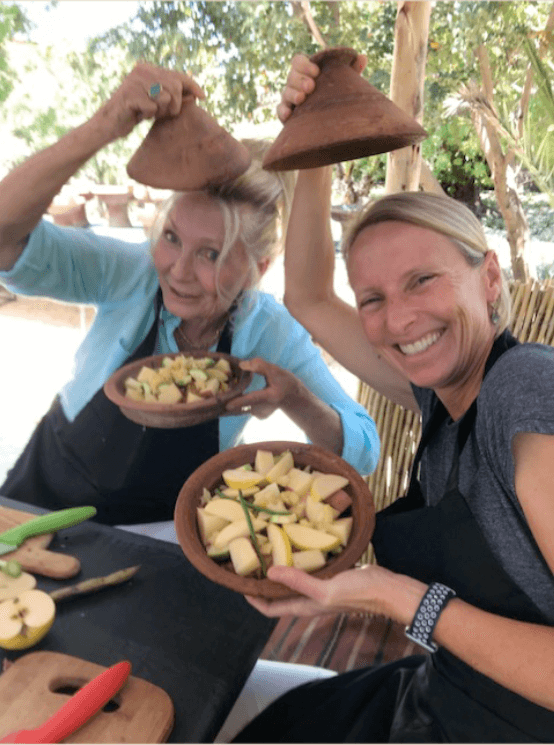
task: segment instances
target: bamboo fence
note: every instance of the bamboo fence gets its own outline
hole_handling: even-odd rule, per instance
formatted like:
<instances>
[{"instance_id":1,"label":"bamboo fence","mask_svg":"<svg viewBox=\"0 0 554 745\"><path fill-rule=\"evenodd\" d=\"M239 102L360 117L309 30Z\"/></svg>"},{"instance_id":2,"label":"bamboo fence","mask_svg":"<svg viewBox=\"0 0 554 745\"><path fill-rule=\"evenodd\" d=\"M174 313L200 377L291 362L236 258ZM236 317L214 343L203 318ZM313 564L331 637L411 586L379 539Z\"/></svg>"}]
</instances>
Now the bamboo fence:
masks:
<instances>
[{"instance_id":1,"label":"bamboo fence","mask_svg":"<svg viewBox=\"0 0 554 745\"><path fill-rule=\"evenodd\" d=\"M381 441L381 456L375 472L365 479L373 496L376 511L382 510L406 492L412 463L421 434L421 420L420 415L392 402L364 383L359 382L357 400L363 405L375 421ZM511 329L514 336L521 342L532 342L554 346L554 287L550 279L542 282L531 280L526 283L513 281L509 286L512 300ZM362 558L361 563L373 562L374 558L371 544Z\"/></svg>"}]
</instances>

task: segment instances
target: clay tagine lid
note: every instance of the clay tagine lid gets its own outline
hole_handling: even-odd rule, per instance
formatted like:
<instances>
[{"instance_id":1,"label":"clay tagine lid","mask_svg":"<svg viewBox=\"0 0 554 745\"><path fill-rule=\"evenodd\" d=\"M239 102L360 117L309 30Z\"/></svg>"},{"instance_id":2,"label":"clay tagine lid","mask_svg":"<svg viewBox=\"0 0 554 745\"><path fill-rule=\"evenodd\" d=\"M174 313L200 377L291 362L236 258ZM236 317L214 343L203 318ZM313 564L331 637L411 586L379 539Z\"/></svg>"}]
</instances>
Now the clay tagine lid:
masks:
<instances>
[{"instance_id":1,"label":"clay tagine lid","mask_svg":"<svg viewBox=\"0 0 554 745\"><path fill-rule=\"evenodd\" d=\"M200 190L209 184L218 184L234 179L246 171L251 161L251 156L246 146L236 140L205 111L195 104L194 96L184 97L181 112L175 117L167 117L156 120L143 141L127 165L127 174L138 182L155 188L177 190Z\"/></svg>"},{"instance_id":2,"label":"clay tagine lid","mask_svg":"<svg viewBox=\"0 0 554 745\"><path fill-rule=\"evenodd\" d=\"M295 108L266 155L263 165L267 170L288 170L312 168L387 152L420 142L428 134L417 121L408 115L377 89L361 77L351 66L358 56L355 50L347 47L335 47L315 54L310 59L320 67L321 72L316 81L316 87L303 103Z\"/></svg>"}]
</instances>

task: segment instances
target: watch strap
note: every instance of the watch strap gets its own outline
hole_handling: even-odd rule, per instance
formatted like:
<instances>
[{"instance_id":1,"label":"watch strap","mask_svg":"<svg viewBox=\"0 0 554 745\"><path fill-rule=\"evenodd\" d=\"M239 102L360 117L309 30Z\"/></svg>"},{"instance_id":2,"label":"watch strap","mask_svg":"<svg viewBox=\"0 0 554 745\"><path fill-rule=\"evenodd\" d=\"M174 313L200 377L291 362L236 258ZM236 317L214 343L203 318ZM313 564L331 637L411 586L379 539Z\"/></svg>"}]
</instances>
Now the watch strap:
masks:
<instances>
[{"instance_id":1,"label":"watch strap","mask_svg":"<svg viewBox=\"0 0 554 745\"><path fill-rule=\"evenodd\" d=\"M411 625L406 627L405 632L406 637L430 652L435 652L438 647L432 640L435 627L441 613L452 598L456 596L455 591L439 582L435 582L430 585L422 599L412 621Z\"/></svg>"}]
</instances>

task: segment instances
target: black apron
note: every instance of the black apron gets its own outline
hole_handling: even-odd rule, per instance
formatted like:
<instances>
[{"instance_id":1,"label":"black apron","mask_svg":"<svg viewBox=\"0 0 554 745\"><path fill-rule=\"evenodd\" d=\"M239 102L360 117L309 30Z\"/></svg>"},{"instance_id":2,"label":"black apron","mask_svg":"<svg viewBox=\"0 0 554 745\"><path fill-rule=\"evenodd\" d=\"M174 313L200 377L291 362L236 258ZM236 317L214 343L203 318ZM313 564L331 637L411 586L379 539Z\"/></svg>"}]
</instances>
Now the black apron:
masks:
<instances>
[{"instance_id":1,"label":"black apron","mask_svg":"<svg viewBox=\"0 0 554 745\"><path fill-rule=\"evenodd\" d=\"M97 509L96 521L111 525L172 520L177 496L185 480L196 468L219 451L219 419L189 427L174 429L148 428L128 420L106 396L101 388L72 422L68 422L58 398L40 422L25 449L9 473L0 491L3 496L50 509L57 509L82 505L94 505ZM161 289L155 297L155 320L145 339L123 364L154 354L162 302ZM221 334L218 351L229 353L231 346L230 321Z\"/></svg>"},{"instance_id":2,"label":"black apron","mask_svg":"<svg viewBox=\"0 0 554 745\"><path fill-rule=\"evenodd\" d=\"M236 737L238 742L348 742L554 742L554 712L534 704L479 673L440 646L434 655L408 657L374 669L357 670L317 683L310 683L284 696ZM489 612L523 621L552 625L531 600L508 576L493 555L458 486L459 455L475 423L477 403L473 403L460 422L457 448L444 495L436 506L426 506L416 474L423 450L448 416L445 407L438 400L424 431L414 462L408 494L377 514L376 528L372 540L378 564L428 583L437 580L453 588L462 599ZM518 342L506 331L494 344L485 369L485 375L501 354Z\"/></svg>"}]
</instances>

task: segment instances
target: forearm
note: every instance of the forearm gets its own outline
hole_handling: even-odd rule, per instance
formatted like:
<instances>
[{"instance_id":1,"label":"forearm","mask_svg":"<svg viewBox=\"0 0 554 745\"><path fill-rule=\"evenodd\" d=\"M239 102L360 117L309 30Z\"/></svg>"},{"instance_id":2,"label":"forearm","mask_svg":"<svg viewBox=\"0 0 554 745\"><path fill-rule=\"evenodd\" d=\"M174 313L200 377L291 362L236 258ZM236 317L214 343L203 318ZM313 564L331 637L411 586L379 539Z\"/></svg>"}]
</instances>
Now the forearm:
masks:
<instances>
[{"instance_id":1,"label":"forearm","mask_svg":"<svg viewBox=\"0 0 554 745\"><path fill-rule=\"evenodd\" d=\"M0 269L5 270L12 267L23 247L22 240L33 230L53 199L63 186L87 160L109 141L105 131L92 119L68 133L53 145L31 157L8 174L0 183Z\"/></svg>"},{"instance_id":2,"label":"forearm","mask_svg":"<svg viewBox=\"0 0 554 745\"><path fill-rule=\"evenodd\" d=\"M554 710L554 628L517 621L486 612L455 597L447 605L440 616L433 635L433 640L473 668L505 687L543 707ZM411 578L392 574L392 579L386 590L380 593L385 614L404 625L410 624L426 588L417 587L422 584Z\"/></svg>"},{"instance_id":3,"label":"forearm","mask_svg":"<svg viewBox=\"0 0 554 745\"><path fill-rule=\"evenodd\" d=\"M330 226L330 209L332 174L332 167L317 169L310 169L299 172L287 230L285 249L285 289L284 302L288 309L298 318L305 306L328 298L333 292L334 258L334 246Z\"/></svg>"},{"instance_id":4,"label":"forearm","mask_svg":"<svg viewBox=\"0 0 554 745\"><path fill-rule=\"evenodd\" d=\"M312 443L341 455L343 448L343 435L341 419L338 413L315 395L299 381L295 392L282 401L281 408L297 426L301 428Z\"/></svg>"}]
</instances>

